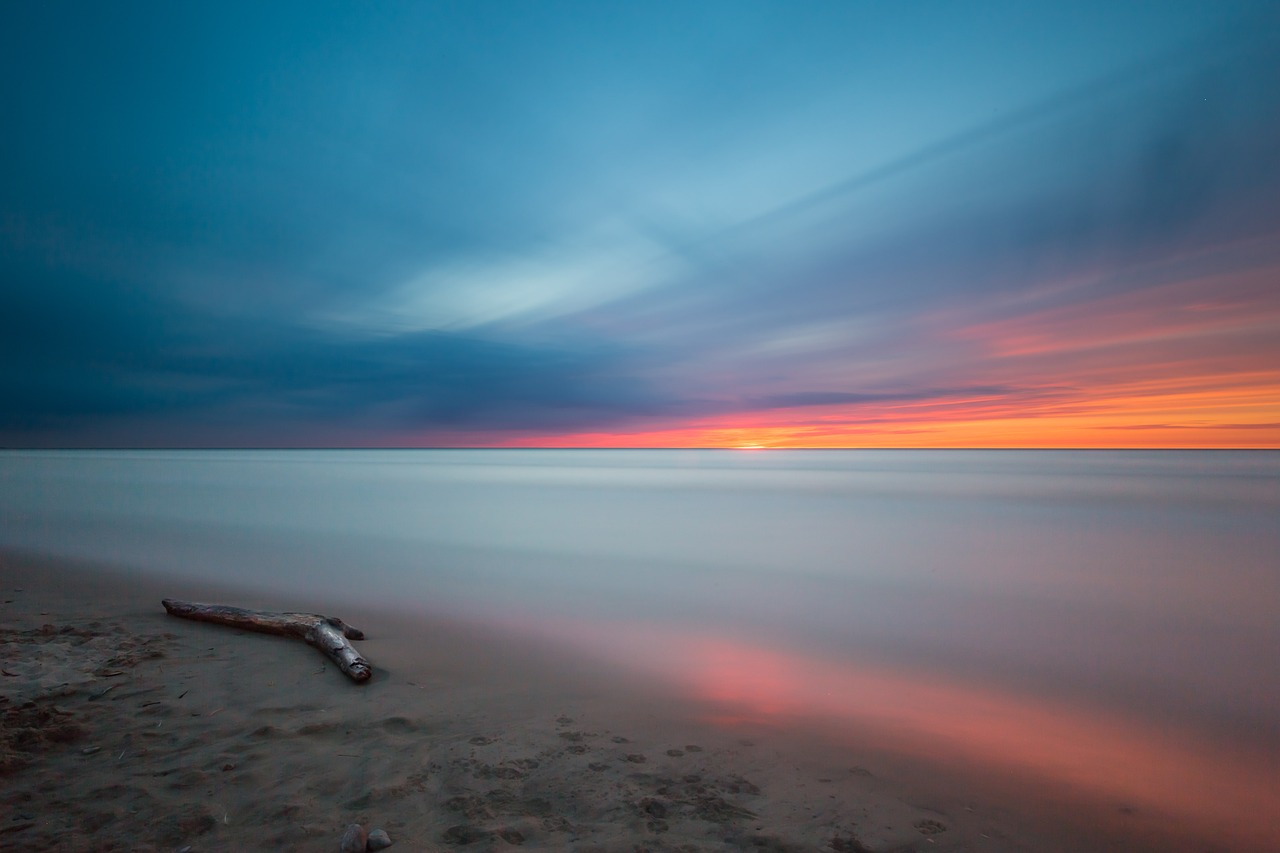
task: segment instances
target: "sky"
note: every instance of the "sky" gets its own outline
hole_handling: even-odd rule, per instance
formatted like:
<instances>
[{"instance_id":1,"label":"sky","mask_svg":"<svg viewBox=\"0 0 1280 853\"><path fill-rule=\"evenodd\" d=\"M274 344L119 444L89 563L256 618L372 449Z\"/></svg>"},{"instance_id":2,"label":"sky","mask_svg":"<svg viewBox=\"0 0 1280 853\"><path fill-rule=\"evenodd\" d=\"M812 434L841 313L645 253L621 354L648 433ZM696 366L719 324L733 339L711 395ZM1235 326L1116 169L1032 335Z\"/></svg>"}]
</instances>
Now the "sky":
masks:
<instances>
[{"instance_id":1,"label":"sky","mask_svg":"<svg viewBox=\"0 0 1280 853\"><path fill-rule=\"evenodd\" d=\"M6 3L0 12L0 447L616 446L621 447L1280 447L1280 5L1269 2L558 2Z\"/></svg>"}]
</instances>

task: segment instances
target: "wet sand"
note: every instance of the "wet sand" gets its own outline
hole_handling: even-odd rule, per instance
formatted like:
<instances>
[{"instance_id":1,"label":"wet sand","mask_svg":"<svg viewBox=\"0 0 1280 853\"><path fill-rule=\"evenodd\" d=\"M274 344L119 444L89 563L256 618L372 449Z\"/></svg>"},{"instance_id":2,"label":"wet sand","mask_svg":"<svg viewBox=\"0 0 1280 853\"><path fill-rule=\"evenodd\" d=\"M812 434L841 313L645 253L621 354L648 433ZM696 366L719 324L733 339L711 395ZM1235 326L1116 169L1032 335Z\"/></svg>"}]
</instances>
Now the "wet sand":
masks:
<instances>
[{"instance_id":1,"label":"wet sand","mask_svg":"<svg viewBox=\"0 0 1280 853\"><path fill-rule=\"evenodd\" d=\"M396 850L755 851L991 851L1245 849L1115 809L1074 804L1067 795L977 779L970 769L887 754L849 732L841 743L811 731L782 730L756 721L712 718L637 678L621 678L592 662L566 659L566 650L457 623L390 618L311 592L286 603L249 591L0 553L3 644L0 848L38 850L336 850L344 827L352 822L387 830ZM169 618L158 603L163 596L339 615L368 634L357 646L376 668L371 683L355 686L314 650L298 642Z\"/></svg>"}]
</instances>

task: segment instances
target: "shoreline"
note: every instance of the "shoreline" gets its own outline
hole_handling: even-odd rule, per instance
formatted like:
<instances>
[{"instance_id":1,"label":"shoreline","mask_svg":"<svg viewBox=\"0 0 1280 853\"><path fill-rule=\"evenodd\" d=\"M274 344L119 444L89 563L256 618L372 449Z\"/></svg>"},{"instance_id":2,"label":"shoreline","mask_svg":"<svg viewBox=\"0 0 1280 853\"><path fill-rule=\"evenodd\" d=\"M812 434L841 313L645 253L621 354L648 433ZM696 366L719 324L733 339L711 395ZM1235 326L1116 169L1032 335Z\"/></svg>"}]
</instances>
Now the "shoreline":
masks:
<instances>
[{"instance_id":1,"label":"shoreline","mask_svg":"<svg viewBox=\"0 0 1280 853\"><path fill-rule=\"evenodd\" d=\"M895 762L870 750L837 750L816 735L727 720L708 723L651 685L566 658L563 651L440 620L398 620L302 595L299 601L266 600L254 591L2 552L4 673L0 707L5 717L3 806L14 818L0 828L4 846L45 850L335 850L344 827L353 822L386 828L399 850L696 850L1047 851L1081 849L1206 849L1203 839L1170 837L1136 815L1033 815L1025 802L997 801L936 761ZM166 594L252 607L311 610L342 617L365 631L370 640L356 644L376 668L370 684L353 685L319 654L299 642L166 617L158 601Z\"/></svg>"}]
</instances>

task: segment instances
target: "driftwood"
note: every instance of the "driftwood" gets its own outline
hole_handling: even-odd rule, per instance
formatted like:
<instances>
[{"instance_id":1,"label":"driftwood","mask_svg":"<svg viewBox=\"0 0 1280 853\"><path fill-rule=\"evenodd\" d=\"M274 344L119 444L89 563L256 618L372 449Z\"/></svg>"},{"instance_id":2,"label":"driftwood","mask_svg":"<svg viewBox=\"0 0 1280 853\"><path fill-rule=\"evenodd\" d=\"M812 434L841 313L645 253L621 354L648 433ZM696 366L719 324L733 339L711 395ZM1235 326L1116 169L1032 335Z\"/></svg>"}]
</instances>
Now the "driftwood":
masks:
<instances>
[{"instance_id":1,"label":"driftwood","mask_svg":"<svg viewBox=\"0 0 1280 853\"><path fill-rule=\"evenodd\" d=\"M364 639L364 633L344 623L341 619L314 614L255 611L231 606L195 603L165 599L161 602L170 615L253 631L298 638L315 647L335 662L341 670L356 682L366 682L372 674L370 664L349 644L348 639Z\"/></svg>"}]
</instances>

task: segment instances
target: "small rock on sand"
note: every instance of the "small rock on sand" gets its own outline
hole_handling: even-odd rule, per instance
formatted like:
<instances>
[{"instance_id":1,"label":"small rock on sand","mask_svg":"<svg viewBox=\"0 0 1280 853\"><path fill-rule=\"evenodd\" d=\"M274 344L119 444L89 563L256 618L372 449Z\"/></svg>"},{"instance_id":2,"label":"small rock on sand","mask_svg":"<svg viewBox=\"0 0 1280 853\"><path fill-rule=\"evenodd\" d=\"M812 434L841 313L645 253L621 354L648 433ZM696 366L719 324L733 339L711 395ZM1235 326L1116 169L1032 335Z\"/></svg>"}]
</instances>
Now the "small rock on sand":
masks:
<instances>
[{"instance_id":1,"label":"small rock on sand","mask_svg":"<svg viewBox=\"0 0 1280 853\"><path fill-rule=\"evenodd\" d=\"M367 851L377 851L382 850L391 846L393 842L385 830L381 829L374 829L368 834L367 847Z\"/></svg>"},{"instance_id":2,"label":"small rock on sand","mask_svg":"<svg viewBox=\"0 0 1280 853\"><path fill-rule=\"evenodd\" d=\"M366 853L368 836L364 827L358 824L351 824L345 830L340 843L340 853Z\"/></svg>"}]
</instances>

